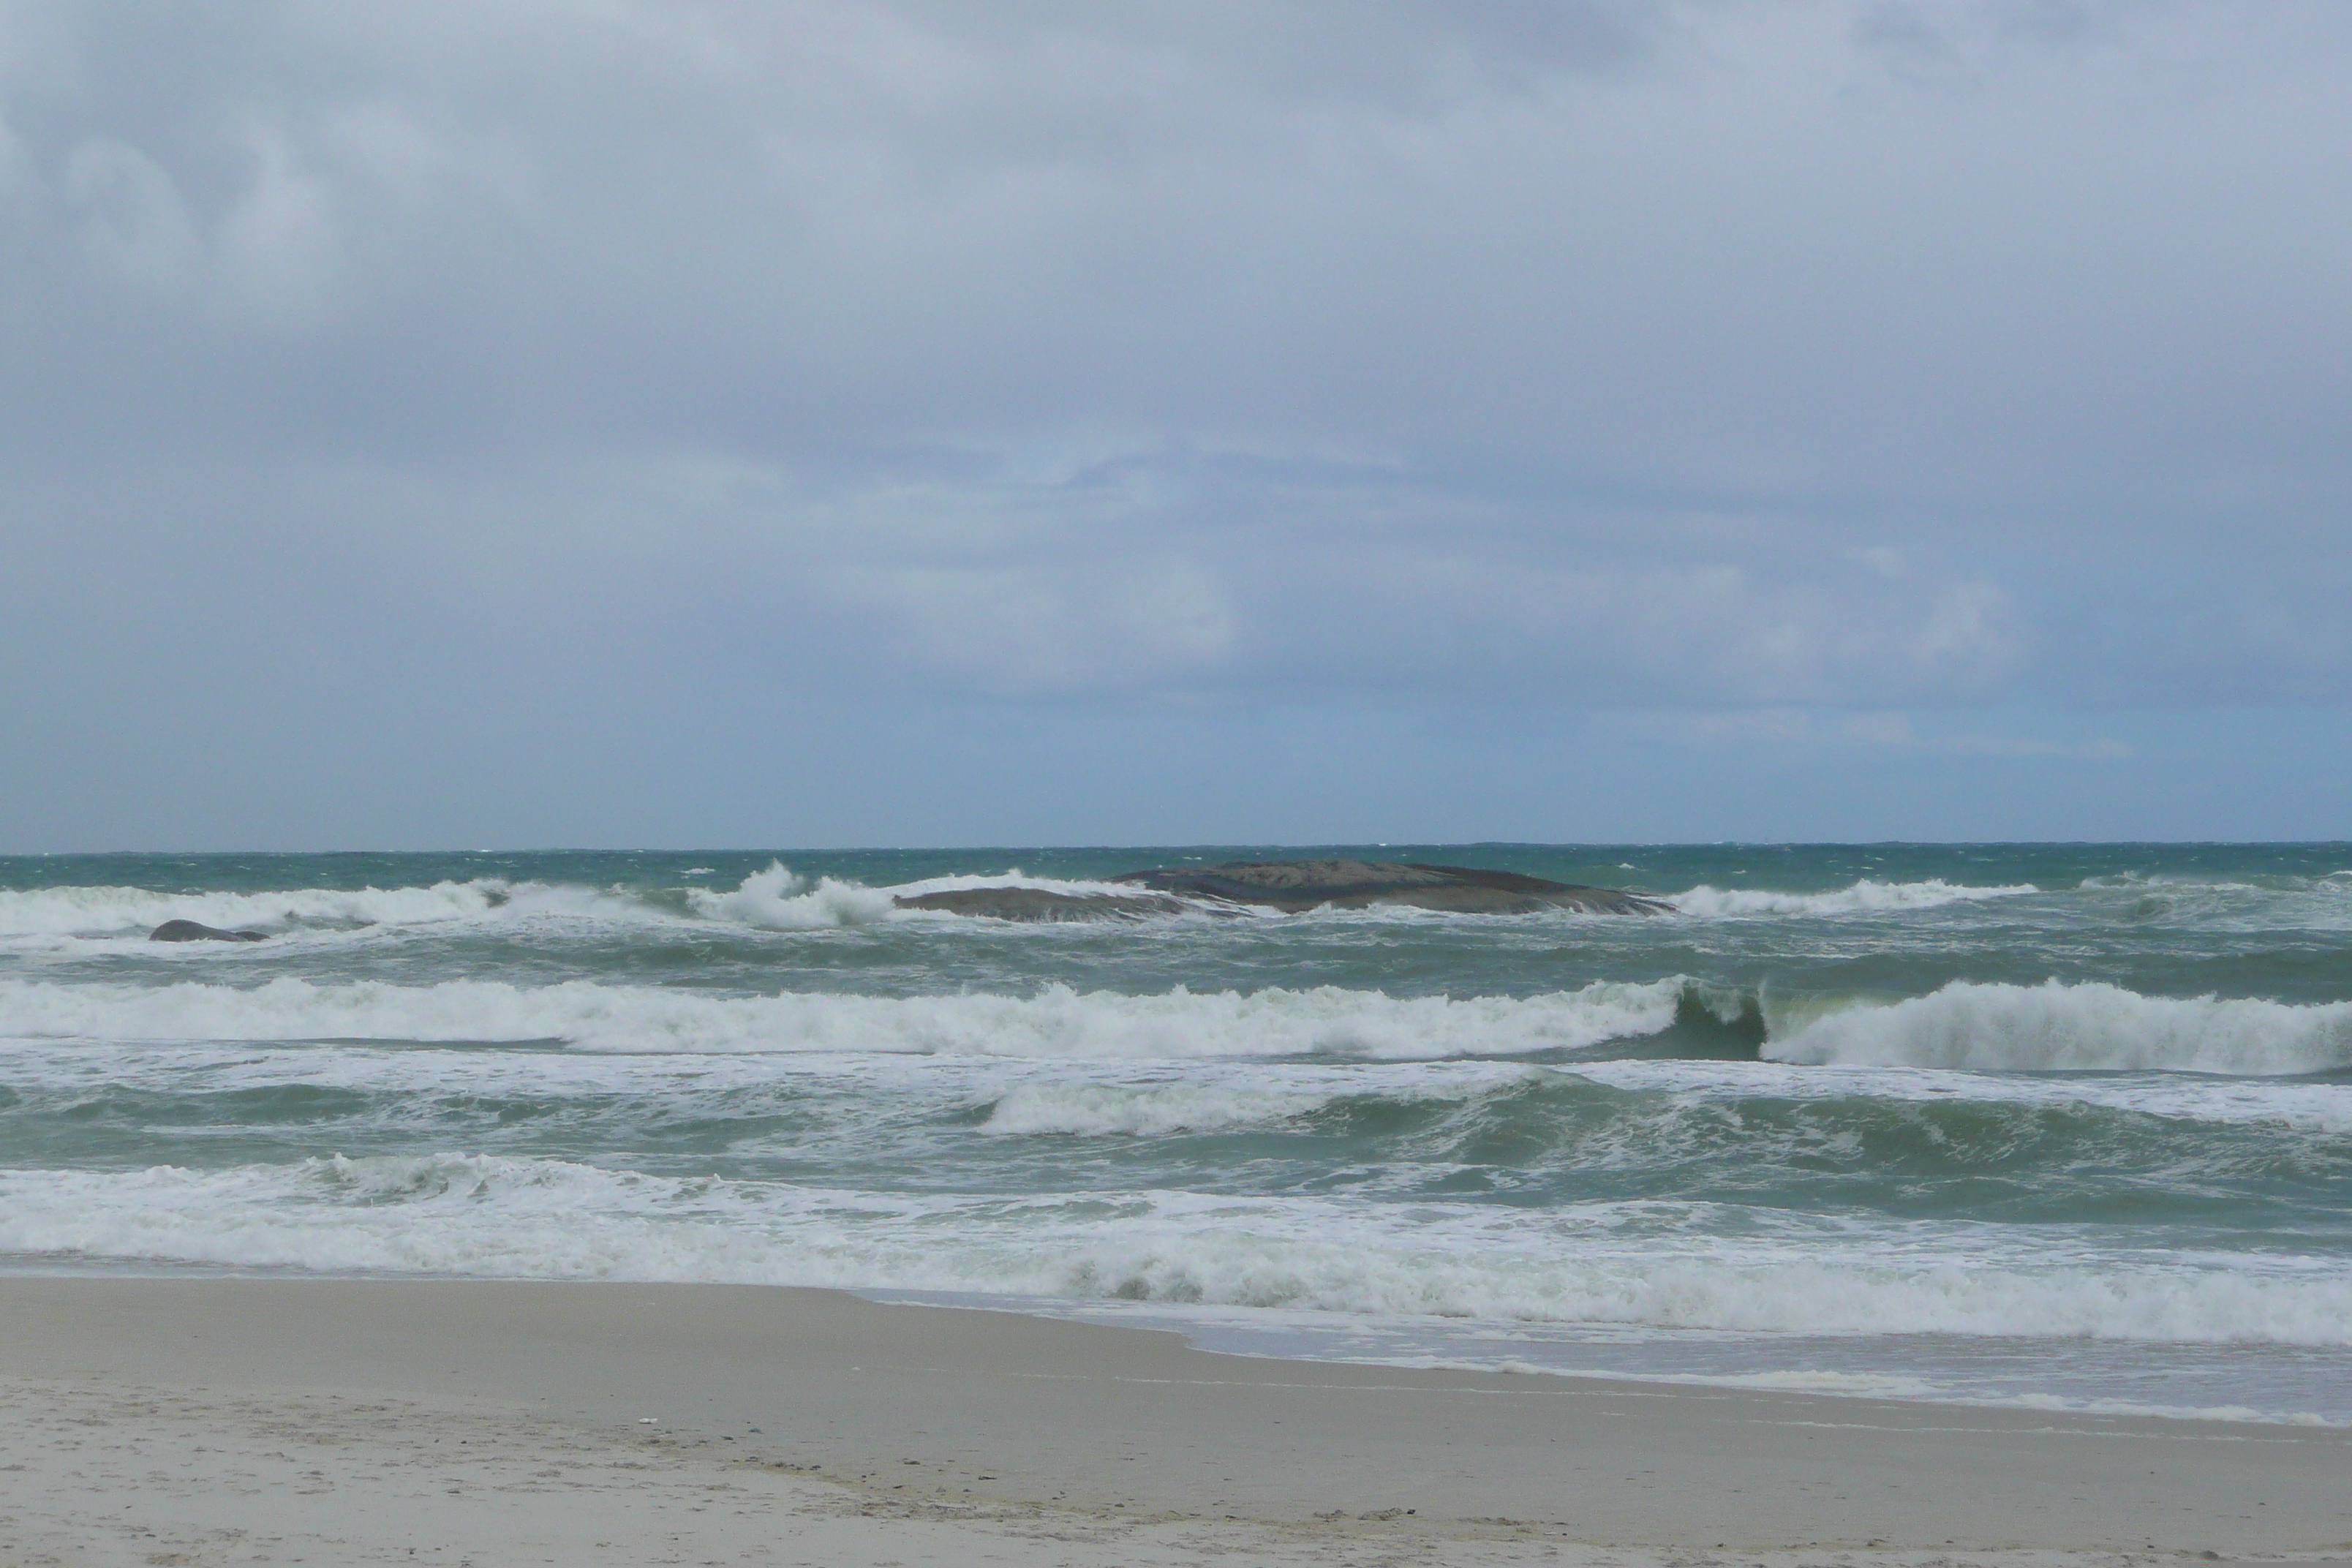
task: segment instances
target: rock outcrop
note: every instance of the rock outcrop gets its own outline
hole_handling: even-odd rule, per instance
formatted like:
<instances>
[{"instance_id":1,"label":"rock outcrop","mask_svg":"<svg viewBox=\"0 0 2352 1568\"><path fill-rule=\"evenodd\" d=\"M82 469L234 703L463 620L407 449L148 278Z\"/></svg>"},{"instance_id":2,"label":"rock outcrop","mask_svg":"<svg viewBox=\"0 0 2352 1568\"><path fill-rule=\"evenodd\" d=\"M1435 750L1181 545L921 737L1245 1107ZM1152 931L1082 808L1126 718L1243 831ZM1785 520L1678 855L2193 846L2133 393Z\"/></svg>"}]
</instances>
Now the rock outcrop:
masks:
<instances>
[{"instance_id":1,"label":"rock outcrop","mask_svg":"<svg viewBox=\"0 0 2352 1568\"><path fill-rule=\"evenodd\" d=\"M1125 874L1112 880L1159 892L1297 912L1327 906L1344 908L1396 905L1453 912L1523 913L1557 909L1599 913L1649 915L1674 912L1672 904L1620 890L1562 883L1510 872L1435 865L1322 859L1271 862L1230 862L1197 868L1162 868Z\"/></svg>"},{"instance_id":2,"label":"rock outcrop","mask_svg":"<svg viewBox=\"0 0 2352 1568\"><path fill-rule=\"evenodd\" d=\"M1328 906L1399 905L1450 912L1515 914L1553 910L1636 915L1672 913L1670 903L1619 890L1568 884L1515 873L1447 866L1323 859L1272 862L1230 862L1209 867L1135 871L1111 879L1135 892L1064 892L1023 886L966 888L894 898L896 907L1026 922L1122 921L1183 913L1239 915L1251 908L1298 912Z\"/></svg>"},{"instance_id":3,"label":"rock outcrop","mask_svg":"<svg viewBox=\"0 0 2352 1568\"><path fill-rule=\"evenodd\" d=\"M255 942L268 940L268 933L257 931L230 931L215 928L188 919L174 919L160 925L150 933L150 940L160 942L194 942L197 941Z\"/></svg>"},{"instance_id":4,"label":"rock outcrop","mask_svg":"<svg viewBox=\"0 0 2352 1568\"><path fill-rule=\"evenodd\" d=\"M961 889L894 898L893 903L900 909L940 911L1030 922L1129 921L1152 916L1181 913L1193 907L1181 899L1162 894L1063 893L1034 888L1009 886L1003 887Z\"/></svg>"}]
</instances>

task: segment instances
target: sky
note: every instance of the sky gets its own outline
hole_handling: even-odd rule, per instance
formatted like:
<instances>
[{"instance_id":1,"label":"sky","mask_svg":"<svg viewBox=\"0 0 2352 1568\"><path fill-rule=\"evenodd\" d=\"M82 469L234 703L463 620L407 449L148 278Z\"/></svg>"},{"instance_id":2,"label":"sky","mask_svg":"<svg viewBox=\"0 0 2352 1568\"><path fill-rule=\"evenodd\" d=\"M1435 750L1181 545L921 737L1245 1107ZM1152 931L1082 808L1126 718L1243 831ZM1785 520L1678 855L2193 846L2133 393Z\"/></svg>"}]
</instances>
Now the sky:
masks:
<instances>
[{"instance_id":1,"label":"sky","mask_svg":"<svg viewBox=\"0 0 2352 1568\"><path fill-rule=\"evenodd\" d=\"M2171 0L1130 0L1129 4L580 0L0 0L0 850L1906 839L2352 838L2352 5Z\"/></svg>"}]
</instances>

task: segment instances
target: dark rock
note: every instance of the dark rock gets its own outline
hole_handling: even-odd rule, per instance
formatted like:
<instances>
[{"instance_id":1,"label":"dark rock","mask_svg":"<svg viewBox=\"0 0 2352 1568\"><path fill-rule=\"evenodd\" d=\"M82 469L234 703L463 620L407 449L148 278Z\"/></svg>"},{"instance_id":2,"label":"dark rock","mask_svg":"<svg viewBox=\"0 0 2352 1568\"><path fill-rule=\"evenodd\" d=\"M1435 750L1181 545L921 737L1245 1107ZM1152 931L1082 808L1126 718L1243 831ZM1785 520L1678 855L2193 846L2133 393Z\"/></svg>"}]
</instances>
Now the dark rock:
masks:
<instances>
[{"instance_id":1,"label":"dark rock","mask_svg":"<svg viewBox=\"0 0 2352 1568\"><path fill-rule=\"evenodd\" d=\"M997 887L952 889L893 899L897 908L940 911L1030 922L1130 921L1150 916L1182 913L1196 907L1181 899L1158 893L1119 894L1102 893L1071 894L1026 887Z\"/></svg>"},{"instance_id":2,"label":"dark rock","mask_svg":"<svg viewBox=\"0 0 2352 1568\"><path fill-rule=\"evenodd\" d=\"M256 942L267 940L268 933L257 931L227 931L211 927L191 920L175 919L161 924L151 932L150 940L160 942L192 942L200 941Z\"/></svg>"},{"instance_id":3,"label":"dark rock","mask_svg":"<svg viewBox=\"0 0 2352 1568\"><path fill-rule=\"evenodd\" d=\"M1130 873L1112 879L1155 891L1298 912L1326 906L1344 908L1396 905L1454 912L1522 913L1558 909L1600 913L1651 915L1674 912L1671 904L1623 891L1561 883L1510 872L1433 865L1324 859L1273 862L1230 862L1201 868L1165 868Z\"/></svg>"},{"instance_id":4,"label":"dark rock","mask_svg":"<svg viewBox=\"0 0 2352 1568\"><path fill-rule=\"evenodd\" d=\"M895 898L896 907L1032 922L1129 921L1189 912L1237 913L1245 906L1295 912L1328 906L1401 905L1443 911L1515 914L1562 909L1590 912L1644 915L1673 912L1670 904L1622 891L1555 882L1514 873L1465 868L1342 860L1234 862L1206 868L1138 871L1113 879L1138 889L1133 894L1071 893L1013 886L961 889Z\"/></svg>"}]
</instances>

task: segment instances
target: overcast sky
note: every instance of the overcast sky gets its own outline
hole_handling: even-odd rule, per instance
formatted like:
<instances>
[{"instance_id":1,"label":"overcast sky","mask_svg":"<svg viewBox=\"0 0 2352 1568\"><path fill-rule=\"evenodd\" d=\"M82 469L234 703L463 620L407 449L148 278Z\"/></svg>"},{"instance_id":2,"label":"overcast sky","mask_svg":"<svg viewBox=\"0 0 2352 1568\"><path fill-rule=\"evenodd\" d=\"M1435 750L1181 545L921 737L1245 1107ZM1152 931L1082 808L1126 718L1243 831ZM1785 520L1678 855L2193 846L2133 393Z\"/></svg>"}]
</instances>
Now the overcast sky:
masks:
<instances>
[{"instance_id":1,"label":"overcast sky","mask_svg":"<svg viewBox=\"0 0 2352 1568\"><path fill-rule=\"evenodd\" d=\"M0 0L0 849L1980 837L2352 837L2352 9L2341 0L1569 0L740 5L639 0Z\"/></svg>"}]
</instances>

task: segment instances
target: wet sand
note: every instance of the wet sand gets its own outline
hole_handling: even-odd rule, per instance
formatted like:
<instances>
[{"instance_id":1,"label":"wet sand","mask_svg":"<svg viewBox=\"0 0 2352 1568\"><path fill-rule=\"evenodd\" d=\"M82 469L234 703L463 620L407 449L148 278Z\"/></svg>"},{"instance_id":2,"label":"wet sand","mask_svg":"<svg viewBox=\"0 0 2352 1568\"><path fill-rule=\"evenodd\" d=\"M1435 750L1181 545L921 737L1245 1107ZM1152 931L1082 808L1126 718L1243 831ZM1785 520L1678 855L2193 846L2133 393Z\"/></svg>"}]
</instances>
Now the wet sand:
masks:
<instances>
[{"instance_id":1,"label":"wet sand","mask_svg":"<svg viewBox=\"0 0 2352 1568\"><path fill-rule=\"evenodd\" d=\"M2352 1432L2098 1416L1213 1356L1165 1334L759 1287L485 1282L10 1278L0 1284L0 1564L328 1563L1224 1563L1584 1562L1619 1563L2337 1559L2352 1556Z\"/></svg>"}]
</instances>

